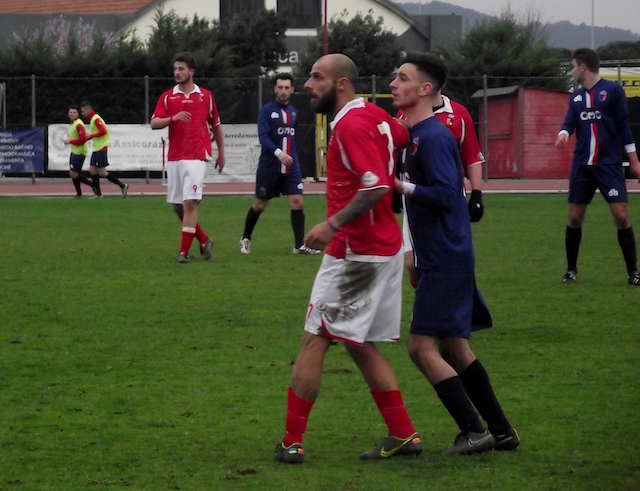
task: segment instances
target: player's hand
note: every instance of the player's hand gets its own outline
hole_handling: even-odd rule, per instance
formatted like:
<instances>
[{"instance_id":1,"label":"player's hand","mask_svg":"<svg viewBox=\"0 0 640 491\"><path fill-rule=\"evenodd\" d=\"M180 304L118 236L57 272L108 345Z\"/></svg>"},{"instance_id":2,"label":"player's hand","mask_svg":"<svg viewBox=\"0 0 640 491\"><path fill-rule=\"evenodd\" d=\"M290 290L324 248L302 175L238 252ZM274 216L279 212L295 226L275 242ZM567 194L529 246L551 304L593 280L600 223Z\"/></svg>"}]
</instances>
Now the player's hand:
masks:
<instances>
[{"instance_id":1,"label":"player's hand","mask_svg":"<svg viewBox=\"0 0 640 491\"><path fill-rule=\"evenodd\" d=\"M290 155L283 151L277 157L282 164L286 166L288 166L292 165L293 161L293 159Z\"/></svg>"},{"instance_id":2,"label":"player's hand","mask_svg":"<svg viewBox=\"0 0 640 491\"><path fill-rule=\"evenodd\" d=\"M484 212L484 208L482 200L482 192L479 190L472 190L470 198L468 204L468 210L470 218L470 222L479 222L483 216Z\"/></svg>"},{"instance_id":3,"label":"player's hand","mask_svg":"<svg viewBox=\"0 0 640 491\"><path fill-rule=\"evenodd\" d=\"M225 158L219 155L216 160L216 162L214 168L218 170L218 173L221 173L226 163Z\"/></svg>"},{"instance_id":4,"label":"player's hand","mask_svg":"<svg viewBox=\"0 0 640 491\"><path fill-rule=\"evenodd\" d=\"M309 247L314 249L323 250L336 234L336 233L329 225L326 220L314 226L304 239L304 243Z\"/></svg>"},{"instance_id":5,"label":"player's hand","mask_svg":"<svg viewBox=\"0 0 640 491\"><path fill-rule=\"evenodd\" d=\"M398 192L398 193L402 194L403 188L403 181L401 180L397 177L395 177L394 186L394 191Z\"/></svg>"},{"instance_id":6,"label":"player's hand","mask_svg":"<svg viewBox=\"0 0 640 491\"><path fill-rule=\"evenodd\" d=\"M64 145L68 145L70 142L70 140L68 139L64 139L63 141Z\"/></svg>"},{"instance_id":7,"label":"player's hand","mask_svg":"<svg viewBox=\"0 0 640 491\"><path fill-rule=\"evenodd\" d=\"M639 180L640 183L640 160L637 158L634 159L630 158L630 167L631 173L635 175Z\"/></svg>"},{"instance_id":8,"label":"player's hand","mask_svg":"<svg viewBox=\"0 0 640 491\"><path fill-rule=\"evenodd\" d=\"M563 149L566 145L568 140L568 136L564 133L562 133L558 135L558 136L555 143L555 147L559 149Z\"/></svg>"},{"instance_id":9,"label":"player's hand","mask_svg":"<svg viewBox=\"0 0 640 491\"><path fill-rule=\"evenodd\" d=\"M171 117L171 121L174 122L180 121L185 122L189 122L191 119L191 113L187 111L181 111Z\"/></svg>"}]
</instances>

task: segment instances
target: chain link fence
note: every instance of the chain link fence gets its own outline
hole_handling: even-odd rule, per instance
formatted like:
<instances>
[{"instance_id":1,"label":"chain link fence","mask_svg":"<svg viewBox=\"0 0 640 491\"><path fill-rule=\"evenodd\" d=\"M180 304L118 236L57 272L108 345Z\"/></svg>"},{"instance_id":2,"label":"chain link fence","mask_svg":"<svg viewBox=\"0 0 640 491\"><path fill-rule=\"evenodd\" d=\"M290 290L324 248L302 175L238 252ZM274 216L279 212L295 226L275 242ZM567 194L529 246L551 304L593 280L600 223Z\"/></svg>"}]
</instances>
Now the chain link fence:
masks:
<instances>
[{"instance_id":1,"label":"chain link fence","mask_svg":"<svg viewBox=\"0 0 640 491\"><path fill-rule=\"evenodd\" d=\"M88 99L108 124L147 124L161 94L175 85L173 78L140 77L134 78L69 78L34 76L27 77L0 78L5 103L0 121L6 127L30 127L67 122L67 108ZM489 87L510 85L519 87L554 86L568 87L566 77L550 81L548 77L515 78L511 80L504 78L484 77L452 77L444 92L468 108L472 116L482 149L487 153L489 164L492 158L490 140L500 128L511 125L517 116L512 112L492 109ZM272 81L264 78L198 78L195 83L213 92L223 124L256 124L260 107L273 98ZM304 177L318 177L319 144L316 139L317 120L309 105L309 100L303 88L306 79L297 79L295 83L296 91L290 102L298 111L298 150ZM389 85L392 77L367 77L360 80L356 90L367 99L381 106L392 114L396 113L391 102ZM636 142L640 142L640 97L629 97L630 123ZM559 116L543 129L556 136L570 99L566 93ZM531 112L531 117L524 117L520 124L540 130L540 122L529 105L518 109ZM544 105L550 103L541 98L537 104ZM526 177L517 173L512 177ZM558 109L557 99L552 103ZM471 97L476 91L476 98Z\"/></svg>"}]
</instances>

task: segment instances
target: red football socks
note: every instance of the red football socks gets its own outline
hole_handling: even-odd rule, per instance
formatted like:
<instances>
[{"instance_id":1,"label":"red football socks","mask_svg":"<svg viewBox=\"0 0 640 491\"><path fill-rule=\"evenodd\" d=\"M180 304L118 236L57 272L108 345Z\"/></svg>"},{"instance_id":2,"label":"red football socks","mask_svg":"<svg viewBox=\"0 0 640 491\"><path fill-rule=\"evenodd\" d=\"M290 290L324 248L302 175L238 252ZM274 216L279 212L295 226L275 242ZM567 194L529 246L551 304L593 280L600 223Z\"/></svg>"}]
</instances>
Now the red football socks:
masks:
<instances>
[{"instance_id":1,"label":"red football socks","mask_svg":"<svg viewBox=\"0 0 640 491\"><path fill-rule=\"evenodd\" d=\"M315 401L308 401L298 397L290 388L288 389L286 423L286 433L283 446L288 447L295 443L302 443L303 437L306 430L309 414Z\"/></svg>"},{"instance_id":2,"label":"red football socks","mask_svg":"<svg viewBox=\"0 0 640 491\"><path fill-rule=\"evenodd\" d=\"M400 390L384 391L371 390L371 393L389 430L389 435L402 439L410 438L415 432L403 402Z\"/></svg>"},{"instance_id":3,"label":"red football socks","mask_svg":"<svg viewBox=\"0 0 640 491\"><path fill-rule=\"evenodd\" d=\"M188 254L190 248L192 244L193 240L195 236L195 229L188 227L182 227L182 238L181 243L180 254Z\"/></svg>"}]
</instances>

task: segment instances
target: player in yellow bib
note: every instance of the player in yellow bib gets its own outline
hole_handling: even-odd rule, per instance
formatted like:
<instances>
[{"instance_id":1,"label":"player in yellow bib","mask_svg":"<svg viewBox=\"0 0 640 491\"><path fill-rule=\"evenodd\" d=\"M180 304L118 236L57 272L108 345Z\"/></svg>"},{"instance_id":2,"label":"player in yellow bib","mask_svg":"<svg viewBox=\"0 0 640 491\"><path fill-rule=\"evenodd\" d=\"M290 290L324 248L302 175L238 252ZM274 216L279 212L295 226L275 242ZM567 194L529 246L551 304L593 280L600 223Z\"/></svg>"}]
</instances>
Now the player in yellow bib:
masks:
<instances>
[{"instance_id":1,"label":"player in yellow bib","mask_svg":"<svg viewBox=\"0 0 640 491\"><path fill-rule=\"evenodd\" d=\"M68 108L68 116L70 120L70 127L69 138L63 140L65 145L71 145L71 149L69 169L69 173L74 185L76 192L76 198L82 197L80 182L91 187L95 194L95 189L91 180L81 173L87 154L87 139L85 127L83 122L80 118L79 108L73 105Z\"/></svg>"},{"instance_id":2,"label":"player in yellow bib","mask_svg":"<svg viewBox=\"0 0 640 491\"><path fill-rule=\"evenodd\" d=\"M100 177L105 178L120 187L123 199L127 194L129 185L124 183L114 176L108 173L106 169L108 165L107 152L109 144L109 133L106 125L104 121L94 110L90 102L84 101L81 105L80 109L83 117L89 120L90 126L90 133L87 138L93 141L93 149L90 164L90 170L96 195L93 197L102 197L100 185Z\"/></svg>"}]
</instances>

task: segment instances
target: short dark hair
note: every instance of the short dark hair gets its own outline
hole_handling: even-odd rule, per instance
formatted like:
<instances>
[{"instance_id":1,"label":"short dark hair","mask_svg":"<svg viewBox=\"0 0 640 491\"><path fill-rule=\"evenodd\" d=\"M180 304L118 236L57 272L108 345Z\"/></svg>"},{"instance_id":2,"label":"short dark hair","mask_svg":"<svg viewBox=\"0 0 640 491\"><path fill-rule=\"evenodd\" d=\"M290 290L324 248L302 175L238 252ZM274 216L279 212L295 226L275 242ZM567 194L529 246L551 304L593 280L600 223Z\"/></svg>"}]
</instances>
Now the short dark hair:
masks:
<instances>
[{"instance_id":1,"label":"short dark hair","mask_svg":"<svg viewBox=\"0 0 640 491\"><path fill-rule=\"evenodd\" d=\"M591 49L587 48L580 48L573 51L572 55L572 59L575 60L578 66L581 64L585 64L589 70L594 73L598 73L599 69L600 61L597 52Z\"/></svg>"},{"instance_id":2,"label":"short dark hair","mask_svg":"<svg viewBox=\"0 0 640 491\"><path fill-rule=\"evenodd\" d=\"M402 63L410 63L416 65L419 71L429 79L433 83L434 94L438 92L446 84L448 77L448 69L444 62L439 57L432 53L408 52L405 57Z\"/></svg>"},{"instance_id":3,"label":"short dark hair","mask_svg":"<svg viewBox=\"0 0 640 491\"><path fill-rule=\"evenodd\" d=\"M273 82L274 88L277 83L278 80L288 80L290 81L292 86L294 85L294 77L289 73L277 73L273 78Z\"/></svg>"},{"instance_id":4,"label":"short dark hair","mask_svg":"<svg viewBox=\"0 0 640 491\"><path fill-rule=\"evenodd\" d=\"M80 108L87 107L93 109L93 106L91 102L87 100L85 100L80 104Z\"/></svg>"},{"instance_id":5,"label":"short dark hair","mask_svg":"<svg viewBox=\"0 0 640 491\"><path fill-rule=\"evenodd\" d=\"M189 52L180 52L174 56L173 63L178 62L182 62L186 64L189 69L195 70L197 66L196 60L194 56Z\"/></svg>"},{"instance_id":6,"label":"short dark hair","mask_svg":"<svg viewBox=\"0 0 640 491\"><path fill-rule=\"evenodd\" d=\"M78 111L79 113L79 107L76 105L69 105L68 108L68 110L73 110L71 109Z\"/></svg>"}]
</instances>

